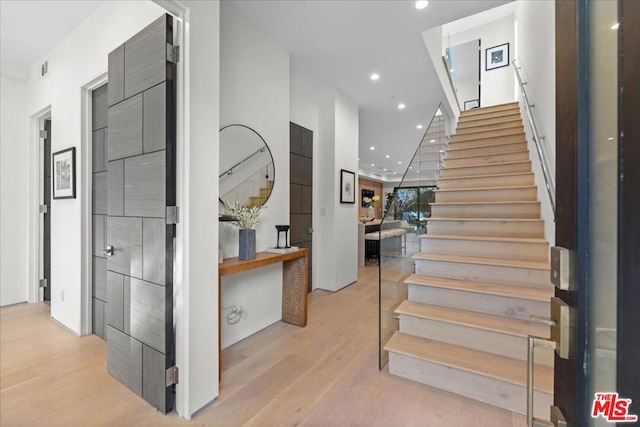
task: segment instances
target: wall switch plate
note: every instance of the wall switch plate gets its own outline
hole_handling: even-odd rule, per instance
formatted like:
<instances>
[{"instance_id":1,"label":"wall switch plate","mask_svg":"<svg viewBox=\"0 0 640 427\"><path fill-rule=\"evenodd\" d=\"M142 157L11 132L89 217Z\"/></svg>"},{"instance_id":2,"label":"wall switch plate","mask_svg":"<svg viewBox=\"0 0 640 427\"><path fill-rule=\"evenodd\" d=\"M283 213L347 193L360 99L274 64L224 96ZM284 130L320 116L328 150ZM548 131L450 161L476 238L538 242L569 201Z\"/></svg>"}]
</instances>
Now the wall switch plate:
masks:
<instances>
[{"instance_id":1,"label":"wall switch plate","mask_svg":"<svg viewBox=\"0 0 640 427\"><path fill-rule=\"evenodd\" d=\"M576 281L575 276L575 252L565 248L556 246L551 248L550 253L550 268L551 281L556 287L562 290L574 290Z\"/></svg>"}]
</instances>

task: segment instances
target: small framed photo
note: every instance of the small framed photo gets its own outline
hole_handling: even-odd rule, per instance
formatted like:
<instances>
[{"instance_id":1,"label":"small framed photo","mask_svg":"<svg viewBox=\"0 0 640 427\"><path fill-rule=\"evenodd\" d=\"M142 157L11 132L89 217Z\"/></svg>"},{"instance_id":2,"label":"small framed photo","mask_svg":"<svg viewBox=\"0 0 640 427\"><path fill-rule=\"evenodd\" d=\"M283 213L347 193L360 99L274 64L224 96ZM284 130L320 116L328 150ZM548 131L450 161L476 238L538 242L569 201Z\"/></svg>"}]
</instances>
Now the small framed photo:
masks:
<instances>
[{"instance_id":1,"label":"small framed photo","mask_svg":"<svg viewBox=\"0 0 640 427\"><path fill-rule=\"evenodd\" d=\"M486 71L508 66L509 64L509 42L504 44L500 45L486 49L485 61L485 65Z\"/></svg>"},{"instance_id":2,"label":"small framed photo","mask_svg":"<svg viewBox=\"0 0 640 427\"><path fill-rule=\"evenodd\" d=\"M375 192L373 190L363 189L361 191L361 207L365 208L369 207L368 206L367 202L365 202L365 198L367 198L371 199L375 196Z\"/></svg>"},{"instance_id":3,"label":"small framed photo","mask_svg":"<svg viewBox=\"0 0 640 427\"><path fill-rule=\"evenodd\" d=\"M468 110L476 108L479 108L479 100L477 99L473 99L475 100L465 101L464 104L464 110Z\"/></svg>"},{"instance_id":4,"label":"small framed photo","mask_svg":"<svg viewBox=\"0 0 640 427\"><path fill-rule=\"evenodd\" d=\"M340 203L350 203L355 204L355 174L356 173L341 169L340 184Z\"/></svg>"},{"instance_id":5,"label":"small framed photo","mask_svg":"<svg viewBox=\"0 0 640 427\"><path fill-rule=\"evenodd\" d=\"M72 147L52 154L53 190L53 199L57 199L76 198L76 175L75 152L75 147Z\"/></svg>"}]
</instances>

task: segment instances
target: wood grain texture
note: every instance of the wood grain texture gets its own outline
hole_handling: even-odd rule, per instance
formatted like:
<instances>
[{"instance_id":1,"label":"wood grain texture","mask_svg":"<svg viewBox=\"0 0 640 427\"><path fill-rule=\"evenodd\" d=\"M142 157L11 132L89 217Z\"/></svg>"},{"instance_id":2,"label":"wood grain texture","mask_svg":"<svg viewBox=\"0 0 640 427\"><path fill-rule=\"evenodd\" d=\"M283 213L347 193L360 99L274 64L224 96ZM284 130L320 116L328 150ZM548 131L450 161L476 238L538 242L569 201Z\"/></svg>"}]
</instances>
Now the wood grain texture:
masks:
<instances>
[{"instance_id":1,"label":"wood grain texture","mask_svg":"<svg viewBox=\"0 0 640 427\"><path fill-rule=\"evenodd\" d=\"M107 286L107 259L93 256L92 259L92 295L104 301L108 301Z\"/></svg>"},{"instance_id":2,"label":"wood grain texture","mask_svg":"<svg viewBox=\"0 0 640 427\"><path fill-rule=\"evenodd\" d=\"M142 107L143 109L142 95L140 94L108 108L108 125L107 136L108 140L107 149L108 160L110 161L137 155L142 154L143 132L142 120L143 116Z\"/></svg>"},{"instance_id":3,"label":"wood grain texture","mask_svg":"<svg viewBox=\"0 0 640 427\"><path fill-rule=\"evenodd\" d=\"M100 129L92 132L92 172L101 172L106 170L106 159L105 161L106 147L105 143L106 129ZM105 118L106 116L106 108L105 110Z\"/></svg>"},{"instance_id":4,"label":"wood grain texture","mask_svg":"<svg viewBox=\"0 0 640 427\"><path fill-rule=\"evenodd\" d=\"M107 324L123 332L124 332L124 278L122 275L112 272L108 272L108 297L105 316Z\"/></svg>"},{"instance_id":5,"label":"wood grain texture","mask_svg":"<svg viewBox=\"0 0 640 427\"><path fill-rule=\"evenodd\" d=\"M165 149L166 147L166 123L167 119L166 106L166 83L162 83L147 90L143 94L143 152L148 153Z\"/></svg>"},{"instance_id":6,"label":"wood grain texture","mask_svg":"<svg viewBox=\"0 0 640 427\"><path fill-rule=\"evenodd\" d=\"M168 351L167 346L167 331L165 327L165 294L166 288L158 285L133 278L131 278L127 292L128 327L126 331L130 336L164 354Z\"/></svg>"},{"instance_id":7,"label":"wood grain texture","mask_svg":"<svg viewBox=\"0 0 640 427\"><path fill-rule=\"evenodd\" d=\"M93 173L92 186L92 213L98 215L106 215L108 210L107 204L108 200L108 191L107 172L99 172L97 173Z\"/></svg>"},{"instance_id":8,"label":"wood grain texture","mask_svg":"<svg viewBox=\"0 0 640 427\"><path fill-rule=\"evenodd\" d=\"M223 263L219 265L219 276L221 277L227 275L258 268L265 266L307 256L307 251L303 249L299 249L298 251L284 254L261 252L256 253L256 258L249 260L240 260L236 257L225 259Z\"/></svg>"},{"instance_id":9,"label":"wood grain texture","mask_svg":"<svg viewBox=\"0 0 640 427\"><path fill-rule=\"evenodd\" d=\"M97 298L93 297L92 300L92 325L93 333L104 339L105 337L105 302Z\"/></svg>"},{"instance_id":10,"label":"wood grain texture","mask_svg":"<svg viewBox=\"0 0 640 427\"><path fill-rule=\"evenodd\" d=\"M138 395L142 395L142 344L134 339L119 331L111 326L107 326L107 371L124 385L128 387Z\"/></svg>"},{"instance_id":11,"label":"wood grain texture","mask_svg":"<svg viewBox=\"0 0 640 427\"><path fill-rule=\"evenodd\" d=\"M136 218L116 217L108 216L108 236L107 243L113 247L113 255L108 258L108 270L133 277L142 278L143 274L142 232L142 218Z\"/></svg>"},{"instance_id":12,"label":"wood grain texture","mask_svg":"<svg viewBox=\"0 0 640 427\"><path fill-rule=\"evenodd\" d=\"M165 374L166 370L165 361L165 355L148 346L143 344L142 373L142 396L155 407L165 413L167 406L167 394L165 382L166 381Z\"/></svg>"},{"instance_id":13,"label":"wood grain texture","mask_svg":"<svg viewBox=\"0 0 640 427\"><path fill-rule=\"evenodd\" d=\"M92 131L94 131L105 128L107 125L108 92L108 85L105 84L92 91L92 103L91 107L92 115Z\"/></svg>"},{"instance_id":14,"label":"wood grain texture","mask_svg":"<svg viewBox=\"0 0 640 427\"><path fill-rule=\"evenodd\" d=\"M124 159L124 216L133 216L165 218L166 214L166 180L165 151L161 151Z\"/></svg>"},{"instance_id":15,"label":"wood grain texture","mask_svg":"<svg viewBox=\"0 0 640 427\"><path fill-rule=\"evenodd\" d=\"M124 72L125 68L124 63L124 43L112 51L108 56L108 105L109 107L125 99L124 96Z\"/></svg>"},{"instance_id":16,"label":"wood grain texture","mask_svg":"<svg viewBox=\"0 0 640 427\"><path fill-rule=\"evenodd\" d=\"M146 90L166 80L167 76L166 69L167 22L169 17L164 14L134 36L125 42L124 59L125 69L124 74L124 97L128 98Z\"/></svg>"},{"instance_id":17,"label":"wood grain texture","mask_svg":"<svg viewBox=\"0 0 640 427\"><path fill-rule=\"evenodd\" d=\"M303 327L307 325L307 289L308 271L307 266L308 260L306 254L303 258L299 258L283 262L283 286L282 319L284 322Z\"/></svg>"},{"instance_id":18,"label":"wood grain texture","mask_svg":"<svg viewBox=\"0 0 640 427\"><path fill-rule=\"evenodd\" d=\"M164 286L166 284L165 275L166 275L165 266L166 250L165 252L166 240L166 228L165 219L147 218L143 218L143 280Z\"/></svg>"},{"instance_id":19,"label":"wood grain texture","mask_svg":"<svg viewBox=\"0 0 640 427\"><path fill-rule=\"evenodd\" d=\"M106 236L106 215L92 215L92 247L93 245L92 255L103 258L107 256L103 252L106 246L105 240Z\"/></svg>"},{"instance_id":20,"label":"wood grain texture","mask_svg":"<svg viewBox=\"0 0 640 427\"><path fill-rule=\"evenodd\" d=\"M108 214L112 216L124 216L124 160L108 161Z\"/></svg>"}]
</instances>

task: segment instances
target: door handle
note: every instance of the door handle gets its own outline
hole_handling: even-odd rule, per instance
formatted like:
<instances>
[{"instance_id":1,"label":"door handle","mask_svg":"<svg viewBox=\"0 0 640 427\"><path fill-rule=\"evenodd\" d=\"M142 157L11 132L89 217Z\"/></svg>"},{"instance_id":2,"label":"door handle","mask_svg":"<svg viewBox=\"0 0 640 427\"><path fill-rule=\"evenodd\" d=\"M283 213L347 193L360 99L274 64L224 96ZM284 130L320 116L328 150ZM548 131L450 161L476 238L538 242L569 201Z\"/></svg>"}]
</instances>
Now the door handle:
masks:
<instances>
[{"instance_id":1,"label":"door handle","mask_svg":"<svg viewBox=\"0 0 640 427\"><path fill-rule=\"evenodd\" d=\"M314 230L313 228L309 228L308 231L309 234L311 234L315 231Z\"/></svg>"},{"instance_id":2,"label":"door handle","mask_svg":"<svg viewBox=\"0 0 640 427\"><path fill-rule=\"evenodd\" d=\"M109 245L108 245L105 250L101 251L101 253L105 254L108 256L113 256L114 250L113 246Z\"/></svg>"}]
</instances>

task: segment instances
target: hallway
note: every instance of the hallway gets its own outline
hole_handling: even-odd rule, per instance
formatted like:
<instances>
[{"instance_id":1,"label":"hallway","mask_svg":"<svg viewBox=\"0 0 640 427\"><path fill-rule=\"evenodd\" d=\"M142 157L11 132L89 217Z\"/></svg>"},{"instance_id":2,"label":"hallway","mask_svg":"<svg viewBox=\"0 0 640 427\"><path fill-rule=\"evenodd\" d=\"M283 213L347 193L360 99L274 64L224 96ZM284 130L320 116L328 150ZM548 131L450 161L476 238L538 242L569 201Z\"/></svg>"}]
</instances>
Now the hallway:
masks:
<instances>
[{"instance_id":1,"label":"hallway","mask_svg":"<svg viewBox=\"0 0 640 427\"><path fill-rule=\"evenodd\" d=\"M1 425L137 425L183 425L265 426L286 425L319 426L524 426L524 417L390 375L377 369L377 266L371 265L359 270L359 281L337 293L317 291L310 295L308 327L302 329L288 324L278 323L224 350L221 392L216 402L189 422L179 419L175 413L164 417L106 373L106 345L98 336L75 337L49 320L49 307L43 304L17 305L0 309L1 336L0 345L1 370L0 421Z\"/></svg>"}]
</instances>

